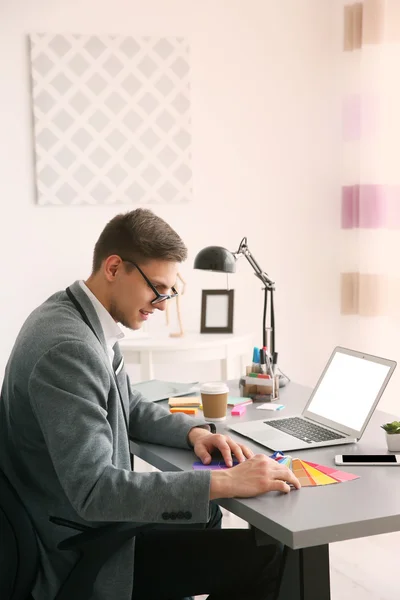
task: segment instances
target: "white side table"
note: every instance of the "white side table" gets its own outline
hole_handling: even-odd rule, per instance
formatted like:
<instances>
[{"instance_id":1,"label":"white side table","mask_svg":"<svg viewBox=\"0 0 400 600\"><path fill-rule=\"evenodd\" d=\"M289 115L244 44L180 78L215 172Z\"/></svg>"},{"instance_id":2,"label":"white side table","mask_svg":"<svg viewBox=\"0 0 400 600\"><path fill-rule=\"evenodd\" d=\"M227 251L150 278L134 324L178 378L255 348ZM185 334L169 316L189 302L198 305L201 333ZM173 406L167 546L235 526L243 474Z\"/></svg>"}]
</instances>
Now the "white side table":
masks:
<instances>
[{"instance_id":1,"label":"white side table","mask_svg":"<svg viewBox=\"0 0 400 600\"><path fill-rule=\"evenodd\" d=\"M238 378L240 374L235 369L235 358L240 356L241 373L245 373L245 366L251 363L254 334L210 334L188 333L180 338L175 338L163 336L138 339L126 337L119 342L121 350L127 364L140 365L140 377L143 382L154 378L154 364L179 364L191 362L219 360L221 368L221 380Z\"/></svg>"}]
</instances>

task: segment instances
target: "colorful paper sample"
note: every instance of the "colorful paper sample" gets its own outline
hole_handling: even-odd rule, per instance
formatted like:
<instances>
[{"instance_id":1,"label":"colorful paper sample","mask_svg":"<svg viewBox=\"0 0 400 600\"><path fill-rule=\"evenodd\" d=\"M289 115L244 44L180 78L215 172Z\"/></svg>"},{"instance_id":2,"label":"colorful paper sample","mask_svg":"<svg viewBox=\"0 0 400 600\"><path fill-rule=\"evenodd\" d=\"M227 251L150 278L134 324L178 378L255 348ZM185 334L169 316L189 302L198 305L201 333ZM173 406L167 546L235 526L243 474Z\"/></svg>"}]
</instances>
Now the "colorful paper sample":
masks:
<instances>
[{"instance_id":1,"label":"colorful paper sample","mask_svg":"<svg viewBox=\"0 0 400 600\"><path fill-rule=\"evenodd\" d=\"M271 457L278 462L290 468L299 480L302 487L310 487L327 485L349 481L360 478L359 476L315 463L301 460L279 452L275 452Z\"/></svg>"},{"instance_id":2,"label":"colorful paper sample","mask_svg":"<svg viewBox=\"0 0 400 600\"><path fill-rule=\"evenodd\" d=\"M311 487L329 485L353 480L359 478L359 476L346 472L337 470L335 467L328 467L311 462L302 460L280 452L276 452L270 457L291 470L299 480L302 487ZM213 459L210 464L206 465L199 461L194 462L192 466L193 470L220 470L228 468L223 459ZM233 467L240 463L235 459L233 459Z\"/></svg>"}]
</instances>

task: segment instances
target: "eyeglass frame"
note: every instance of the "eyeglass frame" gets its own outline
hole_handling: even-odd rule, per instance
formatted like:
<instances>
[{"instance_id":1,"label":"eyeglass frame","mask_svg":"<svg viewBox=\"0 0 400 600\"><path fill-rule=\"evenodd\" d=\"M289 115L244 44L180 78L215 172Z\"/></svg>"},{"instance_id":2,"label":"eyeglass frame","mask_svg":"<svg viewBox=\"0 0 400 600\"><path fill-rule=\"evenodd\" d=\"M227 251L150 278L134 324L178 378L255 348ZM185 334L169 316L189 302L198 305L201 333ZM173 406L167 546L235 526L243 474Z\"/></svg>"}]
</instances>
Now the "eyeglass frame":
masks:
<instances>
[{"instance_id":1,"label":"eyeglass frame","mask_svg":"<svg viewBox=\"0 0 400 600\"><path fill-rule=\"evenodd\" d=\"M174 286L171 287L172 294L160 294L156 288L137 264L133 261L120 257L123 262L129 263L135 266L146 282L148 286L152 289L156 296L150 303L153 305L156 305L164 301L169 300L179 295L178 292Z\"/></svg>"}]
</instances>

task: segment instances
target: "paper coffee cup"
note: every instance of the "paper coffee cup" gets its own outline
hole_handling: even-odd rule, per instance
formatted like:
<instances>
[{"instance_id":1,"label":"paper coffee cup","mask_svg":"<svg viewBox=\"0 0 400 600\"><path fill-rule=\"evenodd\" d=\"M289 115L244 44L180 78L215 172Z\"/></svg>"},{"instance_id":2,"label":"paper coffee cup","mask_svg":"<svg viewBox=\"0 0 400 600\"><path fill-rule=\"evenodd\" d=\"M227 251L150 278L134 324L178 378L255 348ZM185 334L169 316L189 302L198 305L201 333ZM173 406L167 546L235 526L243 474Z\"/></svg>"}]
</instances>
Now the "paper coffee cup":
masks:
<instances>
[{"instance_id":1,"label":"paper coffee cup","mask_svg":"<svg viewBox=\"0 0 400 600\"><path fill-rule=\"evenodd\" d=\"M223 421L226 419L229 388L224 382L213 382L211 383L205 383L200 386L200 392L202 401L204 420L213 422Z\"/></svg>"}]
</instances>

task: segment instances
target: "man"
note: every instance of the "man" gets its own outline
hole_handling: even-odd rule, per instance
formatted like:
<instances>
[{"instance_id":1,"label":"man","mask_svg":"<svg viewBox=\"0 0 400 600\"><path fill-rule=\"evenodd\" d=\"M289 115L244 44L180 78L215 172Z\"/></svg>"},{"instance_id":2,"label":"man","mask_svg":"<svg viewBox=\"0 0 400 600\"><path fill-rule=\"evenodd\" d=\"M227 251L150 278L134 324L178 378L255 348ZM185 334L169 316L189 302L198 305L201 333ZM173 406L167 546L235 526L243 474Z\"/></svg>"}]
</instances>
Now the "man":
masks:
<instances>
[{"instance_id":1,"label":"man","mask_svg":"<svg viewBox=\"0 0 400 600\"><path fill-rule=\"evenodd\" d=\"M16 341L6 369L0 404L0 466L15 488L30 514L37 532L40 555L40 569L33 595L36 600L52 600L76 561L76 554L57 551L57 543L71 535L71 531L50 523L47 518L52 515L98 527L108 522L126 521L164 525L137 537L135 550L133 540L106 563L95 583L94 600L160 600L204 593L215 599L230 598L267 599L269 580L273 575L274 546L257 546L250 530L217 530L220 512L210 500L227 497L248 497L273 490L288 492L290 483L299 488L299 483L290 470L263 456L253 456L250 450L225 436L212 433L208 424L181 414L172 414L132 392L117 342L123 336L117 322L136 330L157 310L164 310L169 298L174 296L177 271L188 252L183 242L168 224L148 210L138 209L114 218L107 224L95 246L92 273L86 282L78 281L65 290L54 294L28 317ZM137 473L131 472L128 435L136 439L193 450L204 463L210 462L212 451L219 450L230 467L232 452L241 464L221 472Z\"/></svg>"}]
</instances>

